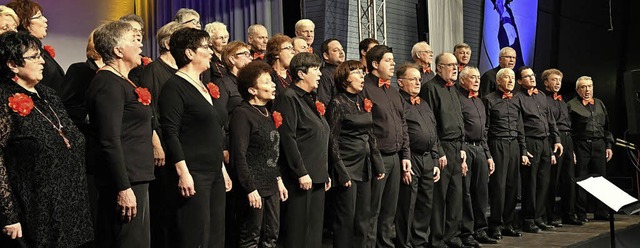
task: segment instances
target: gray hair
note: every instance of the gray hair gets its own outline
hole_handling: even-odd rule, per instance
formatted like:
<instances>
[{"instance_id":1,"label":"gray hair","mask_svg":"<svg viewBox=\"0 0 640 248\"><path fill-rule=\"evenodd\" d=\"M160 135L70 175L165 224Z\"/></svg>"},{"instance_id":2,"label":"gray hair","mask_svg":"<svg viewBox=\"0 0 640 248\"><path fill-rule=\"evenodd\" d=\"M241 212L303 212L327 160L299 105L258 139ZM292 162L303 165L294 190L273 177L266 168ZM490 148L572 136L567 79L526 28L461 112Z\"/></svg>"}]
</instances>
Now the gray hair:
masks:
<instances>
[{"instance_id":1,"label":"gray hair","mask_svg":"<svg viewBox=\"0 0 640 248\"><path fill-rule=\"evenodd\" d=\"M504 47L500 50L499 55L499 56L503 56L507 54L506 53L509 51L511 51L515 52L515 50L513 48L509 47Z\"/></svg>"},{"instance_id":2,"label":"gray hair","mask_svg":"<svg viewBox=\"0 0 640 248\"><path fill-rule=\"evenodd\" d=\"M582 76L578 78L576 82L576 90L578 90L579 86L581 81L593 81L591 77L587 76Z\"/></svg>"},{"instance_id":3,"label":"gray hair","mask_svg":"<svg viewBox=\"0 0 640 248\"><path fill-rule=\"evenodd\" d=\"M106 24L96 30L94 34L94 38L95 48L100 55L103 59L104 63L107 64L117 59L117 56L114 52L114 48L117 47L122 43L125 33L134 29L129 23L122 21L115 21Z\"/></svg>"},{"instance_id":4,"label":"gray hair","mask_svg":"<svg viewBox=\"0 0 640 248\"><path fill-rule=\"evenodd\" d=\"M216 34L221 31L227 31L227 28L225 24L221 22L216 22L218 21L206 24L204 30L209 33L210 37L213 38L214 38L214 34Z\"/></svg>"},{"instance_id":5,"label":"gray hair","mask_svg":"<svg viewBox=\"0 0 640 248\"><path fill-rule=\"evenodd\" d=\"M248 27L248 35L253 37L256 33L258 28L264 28L266 31L266 27L260 24L253 24Z\"/></svg>"},{"instance_id":6,"label":"gray hair","mask_svg":"<svg viewBox=\"0 0 640 248\"><path fill-rule=\"evenodd\" d=\"M175 21L173 21L166 24L160 28L157 32L156 37L158 44L159 49L161 54L164 53L169 52L169 47L166 47L165 44L168 44L171 35L177 30L181 28L181 24Z\"/></svg>"},{"instance_id":7,"label":"gray hair","mask_svg":"<svg viewBox=\"0 0 640 248\"><path fill-rule=\"evenodd\" d=\"M506 74L514 74L515 76L515 72L512 69L508 68L503 68L499 70L496 75L496 82L497 84L498 79L505 75Z\"/></svg>"},{"instance_id":8,"label":"gray hair","mask_svg":"<svg viewBox=\"0 0 640 248\"><path fill-rule=\"evenodd\" d=\"M414 44L411 50L411 55L414 61L418 59L417 54L420 50L420 46L426 45L428 46L429 44L427 42L423 41L419 42L416 42L418 43Z\"/></svg>"},{"instance_id":9,"label":"gray hair","mask_svg":"<svg viewBox=\"0 0 640 248\"><path fill-rule=\"evenodd\" d=\"M473 66L466 66L461 70L459 74L460 78L466 78L471 72L472 71L477 71L479 72L478 68Z\"/></svg>"},{"instance_id":10,"label":"gray hair","mask_svg":"<svg viewBox=\"0 0 640 248\"><path fill-rule=\"evenodd\" d=\"M312 26L315 30L315 24L309 19L302 19L298 21L297 21L295 25L295 29L296 31L303 27L304 26Z\"/></svg>"},{"instance_id":11,"label":"gray hair","mask_svg":"<svg viewBox=\"0 0 640 248\"><path fill-rule=\"evenodd\" d=\"M185 16L190 15L194 15L198 17L199 18L200 16L198 12L192 9L186 8L182 8L178 10L173 20L179 22L177 23L183 24Z\"/></svg>"}]
</instances>

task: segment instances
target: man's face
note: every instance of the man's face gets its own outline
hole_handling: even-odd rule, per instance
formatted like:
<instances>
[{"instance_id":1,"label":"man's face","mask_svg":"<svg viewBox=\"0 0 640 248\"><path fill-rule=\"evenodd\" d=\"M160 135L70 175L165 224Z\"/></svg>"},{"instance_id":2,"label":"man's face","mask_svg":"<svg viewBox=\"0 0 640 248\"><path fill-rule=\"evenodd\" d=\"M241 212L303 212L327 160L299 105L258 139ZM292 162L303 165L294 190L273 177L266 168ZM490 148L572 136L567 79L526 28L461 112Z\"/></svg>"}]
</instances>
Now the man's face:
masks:
<instances>
[{"instance_id":1,"label":"man's face","mask_svg":"<svg viewBox=\"0 0 640 248\"><path fill-rule=\"evenodd\" d=\"M345 61L345 56L343 48L340 42L333 40L335 41L331 41L328 45L328 51L323 53L324 60L333 65L338 65Z\"/></svg>"},{"instance_id":2,"label":"man's face","mask_svg":"<svg viewBox=\"0 0 640 248\"><path fill-rule=\"evenodd\" d=\"M315 27L311 25L302 25L299 29L295 31L297 37L303 38L306 42L309 47L313 44L314 38L314 29Z\"/></svg>"},{"instance_id":3,"label":"man's face","mask_svg":"<svg viewBox=\"0 0 640 248\"><path fill-rule=\"evenodd\" d=\"M448 53L444 55L443 55L437 66L437 74L441 77L447 82L453 82L457 80L458 72L458 66L457 61L454 55Z\"/></svg>"},{"instance_id":4,"label":"man's face","mask_svg":"<svg viewBox=\"0 0 640 248\"><path fill-rule=\"evenodd\" d=\"M551 74L544 82L545 85L548 90L554 93L558 93L561 88L562 84L562 77L559 75L555 74Z\"/></svg>"},{"instance_id":5,"label":"man's face","mask_svg":"<svg viewBox=\"0 0 640 248\"><path fill-rule=\"evenodd\" d=\"M398 84L401 90L402 90L412 96L416 96L420 93L421 85L420 80L421 82L421 76L420 71L414 68L408 68L403 76L399 76L398 80Z\"/></svg>"},{"instance_id":6,"label":"man's face","mask_svg":"<svg viewBox=\"0 0 640 248\"><path fill-rule=\"evenodd\" d=\"M301 52L308 52L308 45L307 45L305 40L301 39L294 39L293 44L294 49L294 53L297 54Z\"/></svg>"},{"instance_id":7,"label":"man's face","mask_svg":"<svg viewBox=\"0 0 640 248\"><path fill-rule=\"evenodd\" d=\"M469 48L460 48L456 50L455 50L454 54L458 61L458 63L465 64L466 66L469 62L471 57L471 49Z\"/></svg>"},{"instance_id":8,"label":"man's face","mask_svg":"<svg viewBox=\"0 0 640 248\"><path fill-rule=\"evenodd\" d=\"M480 83L480 76L479 71L475 69L470 69L464 77L461 77L460 83L463 88L470 92L477 92L479 91Z\"/></svg>"},{"instance_id":9,"label":"man's face","mask_svg":"<svg viewBox=\"0 0 640 248\"><path fill-rule=\"evenodd\" d=\"M384 80L390 80L394 73L395 67L394 57L392 53L388 52L387 54L386 52L380 62L375 62L375 61L372 63L373 67L378 71L379 77L380 78Z\"/></svg>"},{"instance_id":10,"label":"man's face","mask_svg":"<svg viewBox=\"0 0 640 248\"><path fill-rule=\"evenodd\" d=\"M516 59L516 54L515 50L511 49L508 49L505 54L501 55L499 59L499 63L501 68L508 68L512 69L515 67Z\"/></svg>"},{"instance_id":11,"label":"man's face","mask_svg":"<svg viewBox=\"0 0 640 248\"><path fill-rule=\"evenodd\" d=\"M527 69L520 72L521 79L518 80L518 82L521 86L522 87L526 89L530 89L536 86L536 83L535 74L531 69Z\"/></svg>"},{"instance_id":12,"label":"man's face","mask_svg":"<svg viewBox=\"0 0 640 248\"><path fill-rule=\"evenodd\" d=\"M424 44L426 45L419 45L419 50L418 50L416 55L419 61L423 64L431 64L433 57L433 52L430 46L431 45Z\"/></svg>"},{"instance_id":13,"label":"man's face","mask_svg":"<svg viewBox=\"0 0 640 248\"><path fill-rule=\"evenodd\" d=\"M505 73L500 77L499 77L495 80L497 80L498 88L504 92L510 92L514 89L515 85L515 75L513 71L509 71L509 73Z\"/></svg>"},{"instance_id":14,"label":"man's face","mask_svg":"<svg viewBox=\"0 0 640 248\"><path fill-rule=\"evenodd\" d=\"M582 99L587 100L593 98L593 81L591 80L580 80L577 84L577 90L576 90Z\"/></svg>"},{"instance_id":15,"label":"man's face","mask_svg":"<svg viewBox=\"0 0 640 248\"><path fill-rule=\"evenodd\" d=\"M266 50L266 48L268 40L268 33L265 27L261 26L259 26L255 29L253 34L249 36L248 41L254 51L258 51L262 52Z\"/></svg>"}]
</instances>

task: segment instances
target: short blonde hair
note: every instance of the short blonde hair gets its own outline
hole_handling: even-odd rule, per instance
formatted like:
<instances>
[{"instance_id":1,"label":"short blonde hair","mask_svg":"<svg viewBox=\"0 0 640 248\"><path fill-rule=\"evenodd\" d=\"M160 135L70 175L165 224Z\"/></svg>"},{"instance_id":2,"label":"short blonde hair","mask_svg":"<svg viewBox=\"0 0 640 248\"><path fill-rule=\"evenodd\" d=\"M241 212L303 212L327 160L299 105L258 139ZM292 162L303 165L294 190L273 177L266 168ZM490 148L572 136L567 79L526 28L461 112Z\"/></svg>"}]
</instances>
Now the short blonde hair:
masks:
<instances>
[{"instance_id":1,"label":"short blonde hair","mask_svg":"<svg viewBox=\"0 0 640 248\"><path fill-rule=\"evenodd\" d=\"M162 54L170 51L170 49L169 48L165 46L165 43L169 44L168 43L172 34L177 30L178 30L182 27L179 22L175 21L172 21L159 28L156 34L156 38L161 55Z\"/></svg>"},{"instance_id":2,"label":"short blonde hair","mask_svg":"<svg viewBox=\"0 0 640 248\"><path fill-rule=\"evenodd\" d=\"M16 23L16 25L18 25L20 24L20 20L19 18L13 9L10 8L3 5L0 5L0 16L9 16L13 18Z\"/></svg>"},{"instance_id":3,"label":"short blonde hair","mask_svg":"<svg viewBox=\"0 0 640 248\"><path fill-rule=\"evenodd\" d=\"M222 30L227 31L227 28L225 24L221 22L216 22L218 21L206 24L204 30L209 33L210 37L213 38L214 38L214 34L217 34L217 32L224 31Z\"/></svg>"}]
</instances>

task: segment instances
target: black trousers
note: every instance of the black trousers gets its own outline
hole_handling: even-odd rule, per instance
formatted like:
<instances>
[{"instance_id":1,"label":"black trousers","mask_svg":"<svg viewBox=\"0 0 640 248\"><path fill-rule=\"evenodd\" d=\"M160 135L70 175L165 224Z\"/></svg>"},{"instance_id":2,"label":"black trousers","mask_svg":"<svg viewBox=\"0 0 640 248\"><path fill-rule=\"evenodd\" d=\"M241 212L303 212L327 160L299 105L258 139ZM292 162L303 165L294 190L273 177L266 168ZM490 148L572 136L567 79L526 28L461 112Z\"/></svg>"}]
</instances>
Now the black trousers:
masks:
<instances>
[{"instance_id":1,"label":"black trousers","mask_svg":"<svg viewBox=\"0 0 640 248\"><path fill-rule=\"evenodd\" d=\"M310 190L301 190L297 181L285 182L289 193L289 199L282 205L286 205L283 213L283 219L281 233L282 247L289 248L305 247L309 248L322 247L322 237L325 194L324 187L324 183L315 183Z\"/></svg>"},{"instance_id":2,"label":"black trousers","mask_svg":"<svg viewBox=\"0 0 640 248\"><path fill-rule=\"evenodd\" d=\"M551 173L546 211L546 220L550 222L558 218L555 208L555 200L556 196L561 196L561 205L560 214L563 219L575 218L575 189L576 185L574 176L575 170L575 165L573 159L574 148L573 147L573 141L570 132L560 132L561 142L564 149L563 155L557 159L557 165L551 165Z\"/></svg>"},{"instance_id":3,"label":"black trousers","mask_svg":"<svg viewBox=\"0 0 640 248\"><path fill-rule=\"evenodd\" d=\"M426 247L428 243L429 229L433 207L433 191L434 187L433 174L435 163L429 152L422 154L412 153L412 169L415 174L412 178L412 182L408 185L401 183L399 191L398 204L395 224L396 226L396 247Z\"/></svg>"},{"instance_id":4,"label":"black trousers","mask_svg":"<svg viewBox=\"0 0 640 248\"><path fill-rule=\"evenodd\" d=\"M211 172L195 171L190 171L193 178L196 194L189 198L185 198L179 196L177 208L177 242L172 247L179 247L190 248L194 247L213 248L225 247L225 205L226 201L224 180L221 171L215 172Z\"/></svg>"},{"instance_id":5,"label":"black trousers","mask_svg":"<svg viewBox=\"0 0 640 248\"><path fill-rule=\"evenodd\" d=\"M461 230L461 235L464 237L475 234L475 231L487 229L488 224L485 212L488 207L488 192L489 170L487 159L483 148L479 142L474 144L468 142L467 157L466 161L469 169L466 176L462 178L464 184L463 193L463 210Z\"/></svg>"},{"instance_id":6,"label":"black trousers","mask_svg":"<svg viewBox=\"0 0 640 248\"><path fill-rule=\"evenodd\" d=\"M489 227L494 230L506 227L512 227L514 219L517 200L518 186L518 169L521 162L520 150L516 138L490 138L488 144L491 153L495 163L495 171L490 177L489 182L490 204L490 208Z\"/></svg>"},{"instance_id":7,"label":"black trousers","mask_svg":"<svg viewBox=\"0 0 640 248\"><path fill-rule=\"evenodd\" d=\"M574 142L574 146L576 157L576 164L575 169L577 178L585 178L589 176L606 176L606 147L604 139L588 140L580 140L576 139ZM576 210L576 214L580 217L585 217L588 210L588 204L596 205L594 214L602 216L606 216L608 213L607 208L603 203L589 195L588 198L586 191L579 187L577 187L577 201L575 206Z\"/></svg>"},{"instance_id":8,"label":"black trousers","mask_svg":"<svg viewBox=\"0 0 640 248\"><path fill-rule=\"evenodd\" d=\"M120 210L117 209L117 192L110 189L98 188L99 195L98 198L97 225L95 246L107 248L115 247L132 248L141 248L150 247L150 213L149 208L148 183L140 183L130 186L136 196L137 212L136 217L130 222L125 224L121 220Z\"/></svg>"},{"instance_id":9,"label":"black trousers","mask_svg":"<svg viewBox=\"0 0 640 248\"><path fill-rule=\"evenodd\" d=\"M522 207L522 216L525 222L532 224L536 221L541 222L546 210L546 201L548 196L548 192L550 176L550 166L551 148L547 137L542 138L526 137L526 143L528 152L534 157L529 159L531 164L527 165L521 165Z\"/></svg>"},{"instance_id":10,"label":"black trousers","mask_svg":"<svg viewBox=\"0 0 640 248\"><path fill-rule=\"evenodd\" d=\"M333 248L340 248L365 247L365 242L369 229L371 214L371 181L352 181L351 187L346 187L339 185L334 188L334 193L335 199L333 207L335 211L335 218L332 222L333 232Z\"/></svg>"},{"instance_id":11,"label":"black trousers","mask_svg":"<svg viewBox=\"0 0 640 248\"><path fill-rule=\"evenodd\" d=\"M368 237L368 247L394 247L393 240L395 236L393 229L397 207L399 187L401 178L401 165L399 157L397 154L387 156L382 156L385 167L385 178L381 180L373 180L371 186L372 201L371 205L372 217L370 220L370 229Z\"/></svg>"},{"instance_id":12,"label":"black trousers","mask_svg":"<svg viewBox=\"0 0 640 248\"><path fill-rule=\"evenodd\" d=\"M239 230L239 236L237 246L233 244L233 247L240 247L255 248L259 247L264 248L275 248L278 237L280 225L280 204L279 193L267 196L262 196L262 208L259 209L251 207L246 194L242 197L238 197L238 204L236 205L238 208Z\"/></svg>"},{"instance_id":13,"label":"black trousers","mask_svg":"<svg viewBox=\"0 0 640 248\"><path fill-rule=\"evenodd\" d=\"M462 143L459 141L441 141L441 145L446 155L447 161L447 166L441 172L439 182L435 183L434 190L432 222L430 226L432 231L431 236L433 247L440 247L444 245L443 243L451 241L460 234L460 225L462 218L462 175L460 151L462 150Z\"/></svg>"},{"instance_id":14,"label":"black trousers","mask_svg":"<svg viewBox=\"0 0 640 248\"><path fill-rule=\"evenodd\" d=\"M170 241L176 230L176 196L179 192L176 186L177 178L175 167L171 166L163 166L161 167L155 167L155 180L149 183L149 195L150 205L154 207L150 209L151 247L158 248L170 248Z\"/></svg>"}]
</instances>

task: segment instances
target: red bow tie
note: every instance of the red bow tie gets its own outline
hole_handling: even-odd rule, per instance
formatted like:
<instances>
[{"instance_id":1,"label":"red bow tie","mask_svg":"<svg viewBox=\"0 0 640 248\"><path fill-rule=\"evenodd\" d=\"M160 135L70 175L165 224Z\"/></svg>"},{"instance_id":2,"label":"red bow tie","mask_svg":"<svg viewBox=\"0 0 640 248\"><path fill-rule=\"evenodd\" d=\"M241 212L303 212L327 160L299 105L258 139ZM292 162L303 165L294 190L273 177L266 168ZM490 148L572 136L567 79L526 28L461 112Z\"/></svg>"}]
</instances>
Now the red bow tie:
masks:
<instances>
[{"instance_id":1,"label":"red bow tie","mask_svg":"<svg viewBox=\"0 0 640 248\"><path fill-rule=\"evenodd\" d=\"M386 80L380 79L379 78L378 87L382 87L384 86L385 88L389 88L390 86L390 80Z\"/></svg>"},{"instance_id":2,"label":"red bow tie","mask_svg":"<svg viewBox=\"0 0 640 248\"><path fill-rule=\"evenodd\" d=\"M554 93L553 98L555 100L562 101L562 95L560 95L556 93Z\"/></svg>"},{"instance_id":3,"label":"red bow tie","mask_svg":"<svg viewBox=\"0 0 640 248\"><path fill-rule=\"evenodd\" d=\"M451 87L456 83L454 82L448 82L444 85L449 88L450 87Z\"/></svg>"},{"instance_id":4,"label":"red bow tie","mask_svg":"<svg viewBox=\"0 0 640 248\"><path fill-rule=\"evenodd\" d=\"M254 60L259 59L263 60L264 58L264 53L254 52L253 57Z\"/></svg>"},{"instance_id":5,"label":"red bow tie","mask_svg":"<svg viewBox=\"0 0 640 248\"><path fill-rule=\"evenodd\" d=\"M412 105L419 105L421 101L421 98L418 96L411 96L410 99L410 103L411 101Z\"/></svg>"},{"instance_id":6,"label":"red bow tie","mask_svg":"<svg viewBox=\"0 0 640 248\"><path fill-rule=\"evenodd\" d=\"M428 65L423 67L422 68L424 73L426 74L430 74L431 72L432 71L430 66Z\"/></svg>"},{"instance_id":7,"label":"red bow tie","mask_svg":"<svg viewBox=\"0 0 640 248\"><path fill-rule=\"evenodd\" d=\"M595 99L591 98L587 100L582 100L583 105L586 106L589 104L594 105L594 100Z\"/></svg>"},{"instance_id":8,"label":"red bow tie","mask_svg":"<svg viewBox=\"0 0 640 248\"><path fill-rule=\"evenodd\" d=\"M502 99L512 99L513 95L513 93L509 92L510 93L505 93L502 95Z\"/></svg>"},{"instance_id":9,"label":"red bow tie","mask_svg":"<svg viewBox=\"0 0 640 248\"><path fill-rule=\"evenodd\" d=\"M536 94L536 96L539 92L540 91L536 88L532 88L527 91L529 96L532 96L530 95Z\"/></svg>"},{"instance_id":10,"label":"red bow tie","mask_svg":"<svg viewBox=\"0 0 640 248\"><path fill-rule=\"evenodd\" d=\"M474 99L478 97L478 92L469 92L468 97L469 99L474 98Z\"/></svg>"},{"instance_id":11,"label":"red bow tie","mask_svg":"<svg viewBox=\"0 0 640 248\"><path fill-rule=\"evenodd\" d=\"M458 66L458 70L459 72L463 70L466 66L466 64L463 64L459 63Z\"/></svg>"}]
</instances>

